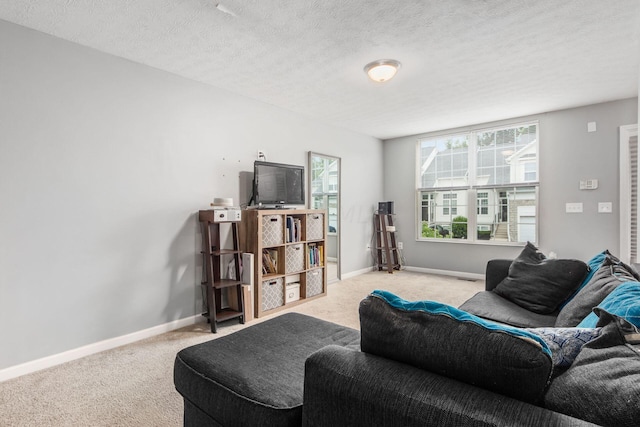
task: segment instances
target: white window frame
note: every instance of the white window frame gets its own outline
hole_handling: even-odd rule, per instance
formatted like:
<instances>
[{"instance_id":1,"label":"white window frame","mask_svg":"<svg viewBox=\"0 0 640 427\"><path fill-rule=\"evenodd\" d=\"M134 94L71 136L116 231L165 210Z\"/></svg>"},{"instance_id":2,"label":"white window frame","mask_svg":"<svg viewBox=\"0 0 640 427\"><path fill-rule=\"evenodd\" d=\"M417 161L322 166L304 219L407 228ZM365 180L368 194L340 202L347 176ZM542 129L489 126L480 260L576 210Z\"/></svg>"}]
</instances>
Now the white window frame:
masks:
<instances>
[{"instance_id":1,"label":"white window frame","mask_svg":"<svg viewBox=\"0 0 640 427\"><path fill-rule=\"evenodd\" d=\"M539 142L540 130L538 121L527 121L492 127L486 127L470 128L464 132L439 132L417 140L415 157L416 167L416 216L415 221L416 241L433 241L469 244L487 244L521 246L525 242L519 241L513 241L479 240L478 235L478 217L485 214L477 212L487 205L481 205L477 197L479 192L486 192L495 189L501 190L511 188L515 190L520 187L533 190L535 201L534 209L535 219L534 243L538 242L540 222L538 205L540 201L539 194L540 146ZM494 132L507 129L531 126L536 125L535 152L535 158L528 161L525 154L520 166L519 179L511 183L495 185L480 185L481 177L477 177L478 161L477 154L477 135L484 132ZM465 178L469 183L468 187L445 187L421 188L422 182L421 145L423 141L436 138L458 137L466 135L469 144L468 153L468 172ZM467 238L453 239L442 239L422 236L422 223L423 193L442 193L455 188L462 189L467 192L466 207L467 213ZM498 196L495 206L497 210L502 209L502 198ZM454 206L443 203L443 210ZM447 212L443 212L452 217L457 216L457 209L455 214ZM532 170L530 165L534 165ZM532 209L527 209L528 213Z\"/></svg>"}]
</instances>

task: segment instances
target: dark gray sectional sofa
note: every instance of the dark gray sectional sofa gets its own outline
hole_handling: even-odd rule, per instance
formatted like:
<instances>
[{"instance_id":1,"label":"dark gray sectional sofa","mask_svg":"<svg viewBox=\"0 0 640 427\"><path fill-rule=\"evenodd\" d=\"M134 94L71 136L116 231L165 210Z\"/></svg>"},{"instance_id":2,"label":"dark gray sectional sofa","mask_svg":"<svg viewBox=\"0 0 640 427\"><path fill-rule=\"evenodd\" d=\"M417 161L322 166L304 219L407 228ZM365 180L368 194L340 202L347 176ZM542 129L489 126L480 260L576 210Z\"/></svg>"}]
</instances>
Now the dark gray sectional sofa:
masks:
<instances>
[{"instance_id":1,"label":"dark gray sectional sofa","mask_svg":"<svg viewBox=\"0 0 640 427\"><path fill-rule=\"evenodd\" d=\"M550 331L576 332L576 328L555 328L558 322L576 322L562 310L584 310L592 298L611 293L621 284L630 285L636 302L640 300L640 288L635 271L604 251L588 263L559 263L566 276L580 283L582 289L553 290L564 301L548 313L535 313L495 292L517 274L512 260L493 260L487 264L486 288L457 309L435 302L409 302L383 291L376 291L360 303L360 332L300 314L285 314L224 337L182 350L175 359L174 381L185 402L185 426L508 426L529 426L638 425L640 414L640 336L636 327L608 305L595 309L597 327L584 328L588 335L579 334L580 347L562 347L549 338ZM538 256L543 268L555 263ZM524 304L517 293L512 299ZM573 335L564 341L576 342ZM624 308L628 314L637 309Z\"/></svg>"}]
</instances>

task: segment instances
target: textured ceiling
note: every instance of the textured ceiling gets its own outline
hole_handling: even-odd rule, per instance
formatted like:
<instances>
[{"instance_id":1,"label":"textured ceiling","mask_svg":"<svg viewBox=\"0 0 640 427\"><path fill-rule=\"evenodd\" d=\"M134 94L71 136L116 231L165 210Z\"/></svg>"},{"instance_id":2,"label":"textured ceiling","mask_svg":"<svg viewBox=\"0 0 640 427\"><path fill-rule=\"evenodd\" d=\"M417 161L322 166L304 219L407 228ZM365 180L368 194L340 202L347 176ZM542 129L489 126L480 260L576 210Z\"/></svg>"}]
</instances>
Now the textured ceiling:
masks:
<instances>
[{"instance_id":1,"label":"textured ceiling","mask_svg":"<svg viewBox=\"0 0 640 427\"><path fill-rule=\"evenodd\" d=\"M325 122L383 139L637 96L640 67L640 0L387 0L222 0L222 12L216 0L0 0L0 18L96 49L221 88ZM403 65L396 77L383 85L370 82L363 71L364 64L380 58L398 59Z\"/></svg>"}]
</instances>

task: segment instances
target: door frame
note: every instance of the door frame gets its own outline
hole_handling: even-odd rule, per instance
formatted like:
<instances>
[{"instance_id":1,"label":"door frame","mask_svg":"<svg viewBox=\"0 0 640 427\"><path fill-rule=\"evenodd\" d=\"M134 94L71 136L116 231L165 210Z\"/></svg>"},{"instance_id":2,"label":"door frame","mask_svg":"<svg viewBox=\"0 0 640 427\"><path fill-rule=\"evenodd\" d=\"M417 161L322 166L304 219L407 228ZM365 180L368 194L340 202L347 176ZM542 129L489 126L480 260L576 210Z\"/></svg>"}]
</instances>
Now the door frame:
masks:
<instances>
[{"instance_id":1,"label":"door frame","mask_svg":"<svg viewBox=\"0 0 640 427\"><path fill-rule=\"evenodd\" d=\"M342 233L341 224L341 194L342 186L341 182L342 178L341 167L341 157L330 155L312 151L309 151L307 160L308 170L309 168L307 181L308 189L308 203L307 201L308 208L311 208L312 186L312 175L311 171L312 159L314 157L321 157L336 160L337 164L338 177L337 184L337 221L336 244L337 273L337 280L341 280L341 237ZM328 208L327 210L327 216L328 214ZM328 216L327 218L327 224L328 222Z\"/></svg>"},{"instance_id":2,"label":"door frame","mask_svg":"<svg viewBox=\"0 0 640 427\"><path fill-rule=\"evenodd\" d=\"M632 243L636 245L639 243L631 241L631 222L632 198L631 171L629 159L629 141L634 136L638 137L638 124L620 126L619 131L619 157L620 183L619 187L620 213L620 256L623 261L629 263L635 262L638 260L631 260L631 251ZM638 196L636 193L636 201ZM640 167L640 162L637 166Z\"/></svg>"}]
</instances>

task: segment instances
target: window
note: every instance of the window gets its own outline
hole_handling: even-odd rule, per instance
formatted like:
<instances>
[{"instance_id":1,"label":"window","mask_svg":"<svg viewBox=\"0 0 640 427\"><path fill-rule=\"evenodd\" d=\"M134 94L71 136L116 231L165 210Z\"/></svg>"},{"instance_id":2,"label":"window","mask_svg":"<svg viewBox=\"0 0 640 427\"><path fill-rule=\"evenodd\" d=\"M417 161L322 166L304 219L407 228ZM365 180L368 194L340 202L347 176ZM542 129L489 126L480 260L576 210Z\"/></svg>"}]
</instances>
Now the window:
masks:
<instances>
[{"instance_id":1,"label":"window","mask_svg":"<svg viewBox=\"0 0 640 427\"><path fill-rule=\"evenodd\" d=\"M434 194L424 193L423 192L422 196L421 209L421 217L425 219L429 223L431 218L435 218L435 203Z\"/></svg>"},{"instance_id":2,"label":"window","mask_svg":"<svg viewBox=\"0 0 640 427\"><path fill-rule=\"evenodd\" d=\"M451 215L457 215L457 194L451 193L449 194L443 194L443 214L448 216L451 212Z\"/></svg>"},{"instance_id":3,"label":"window","mask_svg":"<svg viewBox=\"0 0 640 427\"><path fill-rule=\"evenodd\" d=\"M489 202L489 193L487 192L478 192L477 195L477 214L480 215L488 215L489 210L488 206Z\"/></svg>"},{"instance_id":4,"label":"window","mask_svg":"<svg viewBox=\"0 0 640 427\"><path fill-rule=\"evenodd\" d=\"M528 163L524 163L524 181L535 181L537 177L537 164L534 162L526 162Z\"/></svg>"},{"instance_id":5,"label":"window","mask_svg":"<svg viewBox=\"0 0 640 427\"><path fill-rule=\"evenodd\" d=\"M479 129L464 133L431 137L418 141L417 153L419 164L417 182L418 217L417 234L419 239L456 239L469 242L488 240L495 242L536 242L537 230L538 156L538 123L528 123L519 125L489 129Z\"/></svg>"}]
</instances>

